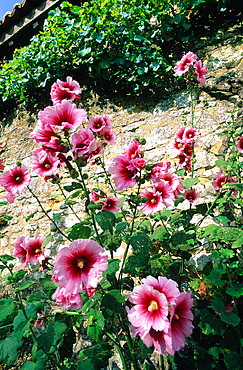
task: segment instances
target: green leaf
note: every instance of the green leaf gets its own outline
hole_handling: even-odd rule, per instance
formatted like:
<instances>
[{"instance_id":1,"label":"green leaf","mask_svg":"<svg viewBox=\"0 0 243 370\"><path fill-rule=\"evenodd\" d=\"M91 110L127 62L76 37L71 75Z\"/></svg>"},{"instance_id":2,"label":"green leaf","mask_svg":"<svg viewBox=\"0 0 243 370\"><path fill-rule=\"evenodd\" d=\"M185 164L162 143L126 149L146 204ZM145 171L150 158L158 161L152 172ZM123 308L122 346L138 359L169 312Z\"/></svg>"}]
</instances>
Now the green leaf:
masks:
<instances>
[{"instance_id":1,"label":"green leaf","mask_svg":"<svg viewBox=\"0 0 243 370\"><path fill-rule=\"evenodd\" d=\"M188 178L183 181L183 186L185 189L192 188L192 187L200 182L197 178Z\"/></svg>"},{"instance_id":2,"label":"green leaf","mask_svg":"<svg viewBox=\"0 0 243 370\"><path fill-rule=\"evenodd\" d=\"M227 161L221 160L216 160L215 163L216 166L227 168L229 165L231 168L232 164L232 163Z\"/></svg>"},{"instance_id":3,"label":"green leaf","mask_svg":"<svg viewBox=\"0 0 243 370\"><path fill-rule=\"evenodd\" d=\"M62 338L62 334L64 333L67 328L67 326L63 323L59 321L50 324L44 333L38 336L37 339L37 350L42 349L46 352L50 352L52 346L55 346L60 339Z\"/></svg>"},{"instance_id":4,"label":"green leaf","mask_svg":"<svg viewBox=\"0 0 243 370\"><path fill-rule=\"evenodd\" d=\"M15 335L15 336L12 335L0 341L0 361L1 361L9 365L13 365L17 358L18 354L17 350L22 344L22 339L18 337L20 336Z\"/></svg>"},{"instance_id":5,"label":"green leaf","mask_svg":"<svg viewBox=\"0 0 243 370\"><path fill-rule=\"evenodd\" d=\"M240 322L241 321L239 317L234 313L230 311L224 311L226 312L222 312L220 316L220 319L224 322L229 325L237 326Z\"/></svg>"},{"instance_id":6,"label":"green leaf","mask_svg":"<svg viewBox=\"0 0 243 370\"><path fill-rule=\"evenodd\" d=\"M11 315L14 310L16 306L16 304L14 303L12 298L2 298L0 301L0 321L1 321L5 320L7 316Z\"/></svg>"},{"instance_id":7,"label":"green leaf","mask_svg":"<svg viewBox=\"0 0 243 370\"><path fill-rule=\"evenodd\" d=\"M24 282L18 286L15 290L17 293L17 291L21 291L25 289L30 287L31 286L37 282L34 281L28 280Z\"/></svg>"},{"instance_id":8,"label":"green leaf","mask_svg":"<svg viewBox=\"0 0 243 370\"><path fill-rule=\"evenodd\" d=\"M213 299L212 303L213 307L217 313L220 313L225 311L225 305L223 301L220 297L215 297L217 298Z\"/></svg>"},{"instance_id":9,"label":"green leaf","mask_svg":"<svg viewBox=\"0 0 243 370\"><path fill-rule=\"evenodd\" d=\"M122 304L124 303L124 298L121 294L119 290L113 289L115 290L110 290L109 292L104 295L101 301L101 307L103 314L106 318L114 317L116 314L120 314L123 313L123 308Z\"/></svg>"},{"instance_id":10,"label":"green leaf","mask_svg":"<svg viewBox=\"0 0 243 370\"><path fill-rule=\"evenodd\" d=\"M164 226L160 225L162 226L158 226L155 230L151 237L152 240L158 240L162 241L169 238L170 236L168 232L167 231Z\"/></svg>"},{"instance_id":11,"label":"green leaf","mask_svg":"<svg viewBox=\"0 0 243 370\"><path fill-rule=\"evenodd\" d=\"M204 308L201 313L200 319L200 323L198 325L202 330L203 333L207 335L211 335L210 334L223 336L224 333L227 327L226 326L221 320L213 316L207 308Z\"/></svg>"},{"instance_id":12,"label":"green leaf","mask_svg":"<svg viewBox=\"0 0 243 370\"><path fill-rule=\"evenodd\" d=\"M27 222L28 221L35 216L36 213L38 213L38 210L34 212L33 213L26 217L25 221Z\"/></svg>"},{"instance_id":13,"label":"green leaf","mask_svg":"<svg viewBox=\"0 0 243 370\"><path fill-rule=\"evenodd\" d=\"M87 239L90 237L91 233L91 229L88 225L87 227L87 223L83 222L79 222L72 226L68 231L68 237L73 240L82 239Z\"/></svg>"},{"instance_id":14,"label":"green leaf","mask_svg":"<svg viewBox=\"0 0 243 370\"><path fill-rule=\"evenodd\" d=\"M71 185L63 186L64 190L68 191L69 192L73 191L74 190L79 189L81 188L81 184L78 182L72 182Z\"/></svg>"},{"instance_id":15,"label":"green leaf","mask_svg":"<svg viewBox=\"0 0 243 370\"><path fill-rule=\"evenodd\" d=\"M147 234L139 231L137 233L132 235L129 240L130 243L135 253L136 252L142 251L145 253L146 253L151 249L152 245L151 241Z\"/></svg>"},{"instance_id":16,"label":"green leaf","mask_svg":"<svg viewBox=\"0 0 243 370\"><path fill-rule=\"evenodd\" d=\"M112 348L108 343L101 343L103 344L98 344L94 345L91 347L81 350L79 355L82 361L83 362L78 362L77 370L99 370L102 368L106 368L108 365L109 358L112 357L113 353Z\"/></svg>"},{"instance_id":17,"label":"green leaf","mask_svg":"<svg viewBox=\"0 0 243 370\"><path fill-rule=\"evenodd\" d=\"M242 370L243 366L243 360L242 356L235 352L227 349L224 349L223 353L224 355L224 360L227 370Z\"/></svg>"},{"instance_id":18,"label":"green leaf","mask_svg":"<svg viewBox=\"0 0 243 370\"><path fill-rule=\"evenodd\" d=\"M103 210L95 214L95 217L96 221L101 228L105 231L108 230L112 235L113 233L113 227L115 226L116 218L113 212L111 212L107 210Z\"/></svg>"},{"instance_id":19,"label":"green leaf","mask_svg":"<svg viewBox=\"0 0 243 370\"><path fill-rule=\"evenodd\" d=\"M16 260L15 259L15 258L9 255L1 255L0 258L0 262L4 263L5 264L10 261Z\"/></svg>"},{"instance_id":20,"label":"green leaf","mask_svg":"<svg viewBox=\"0 0 243 370\"><path fill-rule=\"evenodd\" d=\"M37 362L27 361L21 369L22 370L44 370L46 369L45 364L45 362L43 358L39 358Z\"/></svg>"},{"instance_id":21,"label":"green leaf","mask_svg":"<svg viewBox=\"0 0 243 370\"><path fill-rule=\"evenodd\" d=\"M226 293L234 297L239 298L242 296L243 296L243 286L237 286L236 284L232 287L227 287L226 289Z\"/></svg>"}]
</instances>

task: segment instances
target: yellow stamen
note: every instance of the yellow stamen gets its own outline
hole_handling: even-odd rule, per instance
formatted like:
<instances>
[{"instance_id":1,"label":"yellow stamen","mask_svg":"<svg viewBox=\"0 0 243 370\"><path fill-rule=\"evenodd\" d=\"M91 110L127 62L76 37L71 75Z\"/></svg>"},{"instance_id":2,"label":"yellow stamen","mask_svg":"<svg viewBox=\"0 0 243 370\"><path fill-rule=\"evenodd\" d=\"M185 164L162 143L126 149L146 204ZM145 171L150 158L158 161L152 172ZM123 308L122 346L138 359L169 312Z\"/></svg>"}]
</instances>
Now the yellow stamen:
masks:
<instances>
[{"instance_id":1,"label":"yellow stamen","mask_svg":"<svg viewBox=\"0 0 243 370\"><path fill-rule=\"evenodd\" d=\"M158 309L158 305L156 301L152 300L150 303L150 305L148 307L148 311L150 311L150 312Z\"/></svg>"},{"instance_id":2,"label":"yellow stamen","mask_svg":"<svg viewBox=\"0 0 243 370\"><path fill-rule=\"evenodd\" d=\"M84 261L80 259L79 261L78 259L77 265L81 270L84 266Z\"/></svg>"},{"instance_id":3,"label":"yellow stamen","mask_svg":"<svg viewBox=\"0 0 243 370\"><path fill-rule=\"evenodd\" d=\"M151 198L150 202L153 204L155 204L157 200L155 199L157 198Z\"/></svg>"},{"instance_id":4,"label":"yellow stamen","mask_svg":"<svg viewBox=\"0 0 243 370\"><path fill-rule=\"evenodd\" d=\"M179 320L179 315L178 314L174 314L173 318L176 318L174 319Z\"/></svg>"}]
</instances>

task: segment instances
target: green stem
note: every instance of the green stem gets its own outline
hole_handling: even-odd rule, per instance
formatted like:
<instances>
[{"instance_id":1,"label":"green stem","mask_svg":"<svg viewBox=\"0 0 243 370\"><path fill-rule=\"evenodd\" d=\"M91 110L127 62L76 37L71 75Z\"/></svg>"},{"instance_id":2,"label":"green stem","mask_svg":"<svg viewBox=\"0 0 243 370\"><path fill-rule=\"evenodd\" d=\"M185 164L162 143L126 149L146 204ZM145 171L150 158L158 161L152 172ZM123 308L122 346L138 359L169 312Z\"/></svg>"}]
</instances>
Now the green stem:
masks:
<instances>
[{"instance_id":1,"label":"green stem","mask_svg":"<svg viewBox=\"0 0 243 370\"><path fill-rule=\"evenodd\" d=\"M68 238L62 231L58 226L55 221L51 218L47 212L46 212L37 196L36 196L29 186L27 186L28 189L34 198L35 198L39 205L42 211L45 215L54 225L60 234L70 241L72 241L72 239Z\"/></svg>"},{"instance_id":2,"label":"green stem","mask_svg":"<svg viewBox=\"0 0 243 370\"><path fill-rule=\"evenodd\" d=\"M111 339L115 346L117 350L119 355L122 362L123 368L124 370L128 370L128 369L124 356L120 347L120 344L118 343L117 342L113 336L113 335L109 333L105 333L107 337L109 337Z\"/></svg>"},{"instance_id":3,"label":"green stem","mask_svg":"<svg viewBox=\"0 0 243 370\"><path fill-rule=\"evenodd\" d=\"M73 213L77 218L80 222L81 220L73 208L71 204L68 204L69 208L71 209ZM60 190L65 200L67 200L67 198L62 188L58 182L59 191Z\"/></svg>"}]
</instances>

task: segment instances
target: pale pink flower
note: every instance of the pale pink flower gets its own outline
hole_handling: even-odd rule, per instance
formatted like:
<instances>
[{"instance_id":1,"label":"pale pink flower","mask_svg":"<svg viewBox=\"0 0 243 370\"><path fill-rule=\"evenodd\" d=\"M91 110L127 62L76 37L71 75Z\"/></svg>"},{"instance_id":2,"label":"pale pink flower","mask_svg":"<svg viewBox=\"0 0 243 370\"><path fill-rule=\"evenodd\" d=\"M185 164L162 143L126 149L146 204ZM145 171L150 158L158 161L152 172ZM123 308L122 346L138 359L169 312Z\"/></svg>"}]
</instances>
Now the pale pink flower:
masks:
<instances>
[{"instance_id":1,"label":"pale pink flower","mask_svg":"<svg viewBox=\"0 0 243 370\"><path fill-rule=\"evenodd\" d=\"M59 173L60 169L60 164L61 164L57 157L46 151L41 148L37 148L32 151L33 156L32 163L32 168L38 175L46 177L50 177L51 176Z\"/></svg>"},{"instance_id":2,"label":"pale pink flower","mask_svg":"<svg viewBox=\"0 0 243 370\"><path fill-rule=\"evenodd\" d=\"M171 171L167 171L169 172L161 172L160 176L158 177L157 182L159 182L162 180L166 181L169 184L173 191L174 192L180 188L180 184L182 183L182 180L178 175Z\"/></svg>"},{"instance_id":3,"label":"pale pink flower","mask_svg":"<svg viewBox=\"0 0 243 370\"><path fill-rule=\"evenodd\" d=\"M203 86L205 84L206 80L207 79L203 76L209 73L208 72L207 68L203 65L201 60L197 60L194 65L195 71L195 75L199 83L199 86Z\"/></svg>"},{"instance_id":4,"label":"pale pink flower","mask_svg":"<svg viewBox=\"0 0 243 370\"><path fill-rule=\"evenodd\" d=\"M128 147L125 150L123 154L124 155L129 159L134 159L141 156L143 154L143 150L142 146L137 140L133 139L130 143Z\"/></svg>"},{"instance_id":5,"label":"pale pink flower","mask_svg":"<svg viewBox=\"0 0 243 370\"><path fill-rule=\"evenodd\" d=\"M76 108L75 104L73 104L67 100L62 100L61 102L53 106L47 106L44 110L39 112L38 117L41 122L45 125L49 125L55 129L59 130L76 129L87 119L87 115L85 110Z\"/></svg>"},{"instance_id":6,"label":"pale pink flower","mask_svg":"<svg viewBox=\"0 0 243 370\"><path fill-rule=\"evenodd\" d=\"M153 190L144 189L146 190L142 192L141 191L140 196L143 197L147 198L147 201L140 206L139 205L139 210L146 214L146 215L150 214L152 215L164 209L164 204L162 200L161 194L153 188Z\"/></svg>"},{"instance_id":7,"label":"pale pink flower","mask_svg":"<svg viewBox=\"0 0 243 370\"><path fill-rule=\"evenodd\" d=\"M160 193L162 201L163 202L165 206L170 207L174 205L174 199L175 199L172 187L171 187L167 181L163 180L159 181L161 182L155 184L154 186L156 191Z\"/></svg>"},{"instance_id":8,"label":"pale pink flower","mask_svg":"<svg viewBox=\"0 0 243 370\"><path fill-rule=\"evenodd\" d=\"M159 276L158 279L157 279L152 276L148 276L147 278L142 279L142 283L152 287L165 295L167 300L170 305L174 305L176 301L176 299L180 294L180 292L178 288L178 285L174 280Z\"/></svg>"},{"instance_id":9,"label":"pale pink flower","mask_svg":"<svg viewBox=\"0 0 243 370\"><path fill-rule=\"evenodd\" d=\"M124 154L123 156L119 156L113 159L112 163L109 167L109 171L112 175L113 173L113 178L115 185L118 190L123 190L134 187L136 184L136 177L137 171L135 167L132 164L131 160L129 160Z\"/></svg>"},{"instance_id":10,"label":"pale pink flower","mask_svg":"<svg viewBox=\"0 0 243 370\"><path fill-rule=\"evenodd\" d=\"M72 147L72 151L75 153L76 157L81 157L86 156L84 157L89 157L89 154L91 146L95 142L95 138L92 132L89 128L84 128L73 134L71 139Z\"/></svg>"},{"instance_id":11,"label":"pale pink flower","mask_svg":"<svg viewBox=\"0 0 243 370\"><path fill-rule=\"evenodd\" d=\"M14 203L15 197L15 195L9 192L5 195L6 200L11 204L12 203Z\"/></svg>"},{"instance_id":12,"label":"pale pink flower","mask_svg":"<svg viewBox=\"0 0 243 370\"><path fill-rule=\"evenodd\" d=\"M243 134L236 142L236 146L239 152L242 153L243 153Z\"/></svg>"},{"instance_id":13,"label":"pale pink flower","mask_svg":"<svg viewBox=\"0 0 243 370\"><path fill-rule=\"evenodd\" d=\"M60 286L65 287L69 293L76 294L82 291L84 287L89 288L96 288L98 284L98 279L102 276L102 272L106 270L108 265L108 259L107 252L95 241L88 239L79 239L70 243L70 245L61 249L57 254L54 266L54 272L58 279Z\"/></svg>"},{"instance_id":14,"label":"pale pink flower","mask_svg":"<svg viewBox=\"0 0 243 370\"><path fill-rule=\"evenodd\" d=\"M193 303L193 299L191 297L191 292L182 292L176 299L175 306L171 307L170 318L170 325L168 333L164 334L167 336L167 346L166 350L169 354L173 355L175 351L177 351L184 347L186 343L185 336L190 336L194 328L192 324L193 316L191 309ZM171 341L171 347L169 344Z\"/></svg>"},{"instance_id":15,"label":"pale pink flower","mask_svg":"<svg viewBox=\"0 0 243 370\"><path fill-rule=\"evenodd\" d=\"M33 139L35 142L40 143L48 143L52 141L54 139L58 139L59 141L59 137L55 132L50 125L46 124L39 120L37 125L32 132L31 132L29 137Z\"/></svg>"},{"instance_id":16,"label":"pale pink flower","mask_svg":"<svg viewBox=\"0 0 243 370\"><path fill-rule=\"evenodd\" d=\"M197 193L195 189L186 189L184 193L184 196L183 196L185 200L187 200L191 203L192 203L197 199L199 198L199 194Z\"/></svg>"},{"instance_id":17,"label":"pale pink flower","mask_svg":"<svg viewBox=\"0 0 243 370\"><path fill-rule=\"evenodd\" d=\"M66 79L66 81L62 81L58 79L57 80L51 87L51 97L53 104L57 104L61 102L61 101L65 99L70 101L74 101L79 99L81 94L81 91L80 86L78 82L72 79L69 75Z\"/></svg>"},{"instance_id":18,"label":"pale pink flower","mask_svg":"<svg viewBox=\"0 0 243 370\"><path fill-rule=\"evenodd\" d=\"M196 62L198 58L197 55L192 52L189 51L188 53L184 55L180 61L176 64L174 68L175 76L181 76L189 70L190 66L191 66Z\"/></svg>"},{"instance_id":19,"label":"pale pink flower","mask_svg":"<svg viewBox=\"0 0 243 370\"><path fill-rule=\"evenodd\" d=\"M82 301L80 293L78 293L74 294L69 292L64 288L66 287L59 286L53 294L52 297L52 299L56 301L57 304L69 310L74 310L81 309L82 307Z\"/></svg>"},{"instance_id":20,"label":"pale pink flower","mask_svg":"<svg viewBox=\"0 0 243 370\"><path fill-rule=\"evenodd\" d=\"M131 324L136 328L141 328L140 335L142 339L149 332L151 328L157 331L165 330L163 331L168 332L168 303L165 295L152 287L144 284L135 287L132 293L129 298L129 301L135 305L131 309L127 309L128 314L128 318Z\"/></svg>"},{"instance_id":21,"label":"pale pink flower","mask_svg":"<svg viewBox=\"0 0 243 370\"><path fill-rule=\"evenodd\" d=\"M117 198L112 196L108 196L105 201L101 203L102 205L102 209L105 209L111 212L119 212L120 209L118 207L123 203Z\"/></svg>"},{"instance_id":22,"label":"pale pink flower","mask_svg":"<svg viewBox=\"0 0 243 370\"><path fill-rule=\"evenodd\" d=\"M98 135L99 133L99 131L106 127L106 123L102 115L95 115L97 116L92 116L90 117L90 121L88 125L88 128L92 130L92 131L97 133Z\"/></svg>"},{"instance_id":23,"label":"pale pink flower","mask_svg":"<svg viewBox=\"0 0 243 370\"><path fill-rule=\"evenodd\" d=\"M25 247L25 238L24 236L21 236L15 241L14 246L14 257L16 257L20 258L22 263L25 265L27 264L26 258L27 254L27 251Z\"/></svg>"},{"instance_id":24,"label":"pale pink flower","mask_svg":"<svg viewBox=\"0 0 243 370\"><path fill-rule=\"evenodd\" d=\"M160 176L165 172L167 172L171 165L171 162L159 162L161 163L156 163L156 164L152 166L150 174L150 179L155 183L160 181Z\"/></svg>"},{"instance_id":25,"label":"pale pink flower","mask_svg":"<svg viewBox=\"0 0 243 370\"><path fill-rule=\"evenodd\" d=\"M31 180L28 172L28 168L26 166L22 165L21 167L17 166L16 166L12 168L7 172L1 175L0 180L0 185L2 185L7 191L13 195L20 194L29 184Z\"/></svg>"},{"instance_id":26,"label":"pale pink flower","mask_svg":"<svg viewBox=\"0 0 243 370\"><path fill-rule=\"evenodd\" d=\"M150 330L142 339L143 343L149 348L153 346L157 350L159 355L165 355L166 353L166 349L165 332L163 331L155 331L154 329L150 329Z\"/></svg>"},{"instance_id":27,"label":"pale pink flower","mask_svg":"<svg viewBox=\"0 0 243 370\"><path fill-rule=\"evenodd\" d=\"M97 133L100 138L103 139L104 142L108 144L114 145L116 142L116 136L114 131L108 127L106 127Z\"/></svg>"},{"instance_id":28,"label":"pale pink flower","mask_svg":"<svg viewBox=\"0 0 243 370\"><path fill-rule=\"evenodd\" d=\"M89 156L89 158L97 158L102 152L103 148L101 143L96 141L97 140L93 140L90 145L88 154Z\"/></svg>"},{"instance_id":29,"label":"pale pink flower","mask_svg":"<svg viewBox=\"0 0 243 370\"><path fill-rule=\"evenodd\" d=\"M44 237L43 237L39 235L34 236L36 237L30 238L25 240L24 247L25 248L27 252L26 257L26 262L31 264L35 265L42 262L46 257L42 248L43 240L44 242Z\"/></svg>"}]
</instances>

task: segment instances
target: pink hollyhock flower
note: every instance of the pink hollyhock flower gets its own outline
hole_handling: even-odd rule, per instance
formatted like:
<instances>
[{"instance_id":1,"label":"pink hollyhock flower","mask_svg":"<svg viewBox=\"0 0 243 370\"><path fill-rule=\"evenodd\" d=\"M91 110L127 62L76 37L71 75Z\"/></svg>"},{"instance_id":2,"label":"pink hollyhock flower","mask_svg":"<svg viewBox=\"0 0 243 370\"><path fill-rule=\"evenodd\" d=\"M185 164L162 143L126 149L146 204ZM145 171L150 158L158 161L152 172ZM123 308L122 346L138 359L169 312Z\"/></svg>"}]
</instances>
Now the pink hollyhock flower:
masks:
<instances>
[{"instance_id":1,"label":"pink hollyhock flower","mask_svg":"<svg viewBox=\"0 0 243 370\"><path fill-rule=\"evenodd\" d=\"M24 248L25 248L27 253L26 256L26 262L31 264L35 265L42 262L46 257L42 249L42 245L44 240L44 237L39 236L41 235L36 235L35 237L31 238L25 240Z\"/></svg>"},{"instance_id":2,"label":"pink hollyhock flower","mask_svg":"<svg viewBox=\"0 0 243 370\"><path fill-rule=\"evenodd\" d=\"M171 171L167 171L169 172L162 172L159 177L158 180L159 183L162 180L166 181L169 184L173 191L174 192L180 188L180 184L182 183L182 179L176 174Z\"/></svg>"},{"instance_id":3,"label":"pink hollyhock flower","mask_svg":"<svg viewBox=\"0 0 243 370\"><path fill-rule=\"evenodd\" d=\"M95 138L92 132L89 128L84 128L73 134L71 139L72 147L72 151L75 153L76 157L81 157L86 156L84 157L89 157L89 155L90 149L92 144L94 144Z\"/></svg>"},{"instance_id":4,"label":"pink hollyhock flower","mask_svg":"<svg viewBox=\"0 0 243 370\"><path fill-rule=\"evenodd\" d=\"M22 263L25 265L27 265L27 260L26 255L27 257L27 251L25 247L25 237L21 236L20 235L14 244L14 257L16 257L20 258Z\"/></svg>"},{"instance_id":5,"label":"pink hollyhock flower","mask_svg":"<svg viewBox=\"0 0 243 370\"><path fill-rule=\"evenodd\" d=\"M46 151L41 148L37 148L32 151L33 156L32 167L32 168L38 175L46 177L50 177L51 176L59 173L60 166L60 162L57 157Z\"/></svg>"},{"instance_id":6,"label":"pink hollyhock flower","mask_svg":"<svg viewBox=\"0 0 243 370\"><path fill-rule=\"evenodd\" d=\"M101 143L96 141L97 140L93 140L90 145L89 150L89 158L95 158L99 156L102 152L103 148Z\"/></svg>"},{"instance_id":7,"label":"pink hollyhock flower","mask_svg":"<svg viewBox=\"0 0 243 370\"><path fill-rule=\"evenodd\" d=\"M48 125L58 130L76 129L87 119L87 115L85 110L81 109L77 109L76 106L67 100L62 100L61 102L53 106L47 106L44 110L39 112L38 117L44 126Z\"/></svg>"},{"instance_id":8,"label":"pink hollyhock flower","mask_svg":"<svg viewBox=\"0 0 243 370\"><path fill-rule=\"evenodd\" d=\"M188 71L190 66L194 64L194 62L196 62L198 58L197 55L192 52L189 51L188 53L184 55L180 61L175 65L174 70L175 73L173 74L176 76L181 76Z\"/></svg>"},{"instance_id":9,"label":"pink hollyhock flower","mask_svg":"<svg viewBox=\"0 0 243 370\"><path fill-rule=\"evenodd\" d=\"M56 301L57 304L65 308L70 310L74 310L81 309L82 307L82 300L80 294L81 293L73 294L71 293L66 290L65 287L59 286L56 290L52 296L52 299Z\"/></svg>"},{"instance_id":10,"label":"pink hollyhock flower","mask_svg":"<svg viewBox=\"0 0 243 370\"><path fill-rule=\"evenodd\" d=\"M194 65L195 71L195 75L199 83L199 86L203 86L205 84L206 80L204 76L204 75L208 74L208 72L207 68L203 65L201 60L197 60Z\"/></svg>"},{"instance_id":11,"label":"pink hollyhock flower","mask_svg":"<svg viewBox=\"0 0 243 370\"><path fill-rule=\"evenodd\" d=\"M29 137L33 139L35 142L40 143L47 143L51 142L54 138L59 140L59 136L55 133L51 126L47 124L45 124L41 121L39 121L37 125L32 132L31 132Z\"/></svg>"},{"instance_id":12,"label":"pink hollyhock flower","mask_svg":"<svg viewBox=\"0 0 243 370\"><path fill-rule=\"evenodd\" d=\"M92 130L92 131L97 133L98 134L105 126L106 128L106 123L102 115L95 115L97 116L92 116L90 117L90 121L88 125L88 128Z\"/></svg>"},{"instance_id":13,"label":"pink hollyhock flower","mask_svg":"<svg viewBox=\"0 0 243 370\"><path fill-rule=\"evenodd\" d=\"M176 303L174 307L171 308L170 317L170 327L168 333L165 334L167 338L167 345L166 350L169 354L173 355L175 351L177 351L184 347L186 343L185 340L185 336L190 336L194 328L192 324L193 316L191 309L193 303L193 299L191 297L191 292L182 292L176 299Z\"/></svg>"},{"instance_id":14,"label":"pink hollyhock flower","mask_svg":"<svg viewBox=\"0 0 243 370\"><path fill-rule=\"evenodd\" d=\"M123 154L124 155L129 159L134 159L141 156L143 154L143 150L142 146L137 140L133 139L130 143L128 147L126 149Z\"/></svg>"},{"instance_id":15,"label":"pink hollyhock flower","mask_svg":"<svg viewBox=\"0 0 243 370\"><path fill-rule=\"evenodd\" d=\"M145 168L145 167L147 163L145 159L143 158L134 158L136 159L132 159L131 162L134 167L135 168L141 170L144 168Z\"/></svg>"},{"instance_id":16,"label":"pink hollyhock flower","mask_svg":"<svg viewBox=\"0 0 243 370\"><path fill-rule=\"evenodd\" d=\"M240 139L239 137L239 140L236 141L236 146L239 152L242 153L243 153L243 134Z\"/></svg>"},{"instance_id":17,"label":"pink hollyhock flower","mask_svg":"<svg viewBox=\"0 0 243 370\"><path fill-rule=\"evenodd\" d=\"M195 189L186 189L184 193L184 199L190 201L188 202L192 203L197 199L199 198L199 194L197 193Z\"/></svg>"},{"instance_id":18,"label":"pink hollyhock flower","mask_svg":"<svg viewBox=\"0 0 243 370\"><path fill-rule=\"evenodd\" d=\"M113 178L115 185L118 190L124 190L130 188L131 188L136 185L136 175L137 171L132 164L132 163L126 156L122 155L115 158L113 160L108 170L110 173L114 175Z\"/></svg>"},{"instance_id":19,"label":"pink hollyhock flower","mask_svg":"<svg viewBox=\"0 0 243 370\"><path fill-rule=\"evenodd\" d=\"M152 276L148 276L147 278L142 279L142 283L152 287L165 295L167 300L170 305L174 305L176 301L176 299L180 294L180 292L178 288L178 285L174 280L159 276L158 279L157 279Z\"/></svg>"},{"instance_id":20,"label":"pink hollyhock flower","mask_svg":"<svg viewBox=\"0 0 243 370\"><path fill-rule=\"evenodd\" d=\"M114 131L108 127L106 127L102 129L102 130L97 133L100 138L102 138L105 143L109 144L114 145L116 141L116 136Z\"/></svg>"},{"instance_id":21,"label":"pink hollyhock flower","mask_svg":"<svg viewBox=\"0 0 243 370\"><path fill-rule=\"evenodd\" d=\"M173 190L167 181L163 180L162 180L158 183L154 185L155 189L161 196L162 202L163 202L165 206L170 207L174 205L174 195Z\"/></svg>"},{"instance_id":22,"label":"pink hollyhock flower","mask_svg":"<svg viewBox=\"0 0 243 370\"><path fill-rule=\"evenodd\" d=\"M84 289L85 293L89 296L87 297L93 297L95 295L96 291L96 289L94 288L88 288L84 287Z\"/></svg>"},{"instance_id":23,"label":"pink hollyhock flower","mask_svg":"<svg viewBox=\"0 0 243 370\"><path fill-rule=\"evenodd\" d=\"M171 163L169 162L161 162L152 166L150 175L149 175L151 180L155 183L160 181L160 176L165 172L167 172L171 165Z\"/></svg>"},{"instance_id":24,"label":"pink hollyhock flower","mask_svg":"<svg viewBox=\"0 0 243 370\"><path fill-rule=\"evenodd\" d=\"M188 157L192 157L193 153L193 144L189 143L187 143L184 147L182 152L180 152L184 154Z\"/></svg>"},{"instance_id":25,"label":"pink hollyhock flower","mask_svg":"<svg viewBox=\"0 0 243 370\"><path fill-rule=\"evenodd\" d=\"M193 128L187 127L186 129L185 127L183 138L184 141L185 139L186 143L193 144L191 143L195 144L197 139L200 134L200 131Z\"/></svg>"},{"instance_id":26,"label":"pink hollyhock flower","mask_svg":"<svg viewBox=\"0 0 243 370\"><path fill-rule=\"evenodd\" d=\"M12 203L14 203L15 197L15 195L11 193L7 193L5 196L6 200L11 204Z\"/></svg>"},{"instance_id":27,"label":"pink hollyhock flower","mask_svg":"<svg viewBox=\"0 0 243 370\"><path fill-rule=\"evenodd\" d=\"M159 292L152 287L144 284L135 287L132 293L129 298L129 301L135 305L131 309L127 309L128 314L128 318L130 322L135 328L139 328L139 332L141 339L152 329L159 331L164 330L166 333L168 330L168 303L166 298L164 294Z\"/></svg>"},{"instance_id":28,"label":"pink hollyhock flower","mask_svg":"<svg viewBox=\"0 0 243 370\"><path fill-rule=\"evenodd\" d=\"M162 198L160 192L156 191L155 189L151 190L145 189L145 191L141 192L140 195L142 197L148 198L147 201L140 206L139 205L139 210L146 214L146 215L150 214L152 215L164 209L164 203L162 202Z\"/></svg>"},{"instance_id":29,"label":"pink hollyhock flower","mask_svg":"<svg viewBox=\"0 0 243 370\"><path fill-rule=\"evenodd\" d=\"M16 166L12 168L7 172L1 175L0 180L0 185L1 185L11 194L8 194L10 198L8 198L14 200L14 195L19 194L28 186L31 180L28 172L28 168L24 165L20 167Z\"/></svg>"},{"instance_id":30,"label":"pink hollyhock flower","mask_svg":"<svg viewBox=\"0 0 243 370\"><path fill-rule=\"evenodd\" d=\"M186 128L187 127L183 126L181 127L177 130L177 131L175 135L175 139L180 142L181 140L181 142L184 141L184 133L186 129Z\"/></svg>"},{"instance_id":31,"label":"pink hollyhock flower","mask_svg":"<svg viewBox=\"0 0 243 370\"><path fill-rule=\"evenodd\" d=\"M44 314L44 312L40 313L37 313L37 319L34 324L34 326L36 329L40 329L44 322L44 318L42 318Z\"/></svg>"},{"instance_id":32,"label":"pink hollyhock flower","mask_svg":"<svg viewBox=\"0 0 243 370\"><path fill-rule=\"evenodd\" d=\"M223 185L227 183L231 183L236 182L236 179L233 178L226 175L226 174L220 172L216 172L218 173L213 174L213 179L214 179L212 183L215 189L218 190L222 189Z\"/></svg>"},{"instance_id":33,"label":"pink hollyhock flower","mask_svg":"<svg viewBox=\"0 0 243 370\"><path fill-rule=\"evenodd\" d=\"M176 138L175 137L171 143L171 146L172 150L177 151L177 152L183 150L184 146L185 146L185 142L183 140L179 140Z\"/></svg>"},{"instance_id":34,"label":"pink hollyhock flower","mask_svg":"<svg viewBox=\"0 0 243 370\"><path fill-rule=\"evenodd\" d=\"M76 294L82 291L84 287L89 288L96 288L98 284L98 279L102 276L102 272L106 270L108 265L108 259L107 252L95 241L88 239L79 239L70 243L70 245L61 249L57 254L54 266L54 272L58 279L60 286L65 288L69 293Z\"/></svg>"},{"instance_id":35,"label":"pink hollyhock flower","mask_svg":"<svg viewBox=\"0 0 243 370\"><path fill-rule=\"evenodd\" d=\"M112 196L108 196L104 202L102 202L102 209L105 209L111 212L119 212L120 209L118 208L122 203L119 199Z\"/></svg>"},{"instance_id":36,"label":"pink hollyhock flower","mask_svg":"<svg viewBox=\"0 0 243 370\"><path fill-rule=\"evenodd\" d=\"M78 82L72 79L69 75L66 79L66 81L62 81L58 79L57 80L52 86L51 89L51 97L53 104L57 104L61 102L61 101L65 99L70 101L74 101L79 99L81 94L81 91L80 86Z\"/></svg>"}]
</instances>

